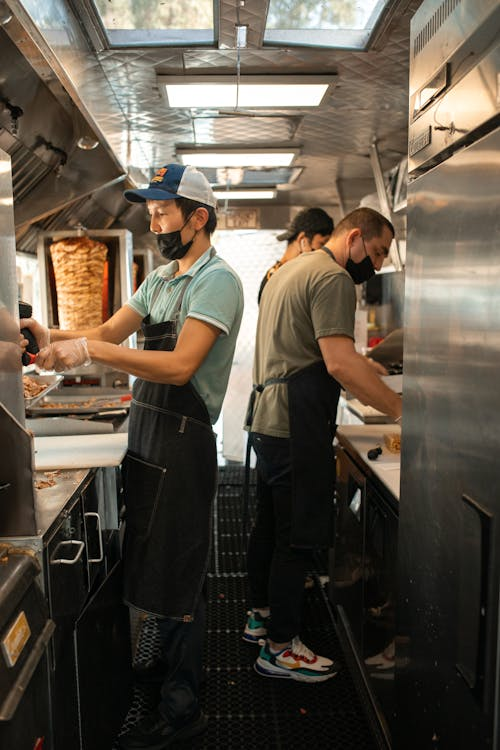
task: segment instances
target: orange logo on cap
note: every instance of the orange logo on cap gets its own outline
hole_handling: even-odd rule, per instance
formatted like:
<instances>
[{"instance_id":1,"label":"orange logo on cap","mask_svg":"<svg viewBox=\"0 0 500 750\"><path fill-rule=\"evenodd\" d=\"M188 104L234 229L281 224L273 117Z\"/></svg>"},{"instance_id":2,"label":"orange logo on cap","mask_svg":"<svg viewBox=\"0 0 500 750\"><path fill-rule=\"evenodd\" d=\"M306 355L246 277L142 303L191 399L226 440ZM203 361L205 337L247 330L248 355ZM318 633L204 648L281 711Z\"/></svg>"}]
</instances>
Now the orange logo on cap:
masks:
<instances>
[{"instance_id":1,"label":"orange logo on cap","mask_svg":"<svg viewBox=\"0 0 500 750\"><path fill-rule=\"evenodd\" d=\"M165 167L158 169L155 175L151 181L153 183L158 182L162 182L164 177L164 176L167 172L168 171L166 167Z\"/></svg>"}]
</instances>

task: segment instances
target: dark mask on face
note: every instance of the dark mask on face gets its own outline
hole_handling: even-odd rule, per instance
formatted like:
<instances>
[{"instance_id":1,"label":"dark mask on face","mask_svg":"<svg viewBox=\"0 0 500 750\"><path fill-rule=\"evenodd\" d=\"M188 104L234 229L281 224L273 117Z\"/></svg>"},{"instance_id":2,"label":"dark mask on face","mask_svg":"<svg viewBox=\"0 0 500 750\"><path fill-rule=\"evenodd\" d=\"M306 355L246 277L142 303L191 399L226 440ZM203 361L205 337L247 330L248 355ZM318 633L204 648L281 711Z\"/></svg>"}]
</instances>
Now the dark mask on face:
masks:
<instances>
[{"instance_id":1,"label":"dark mask on face","mask_svg":"<svg viewBox=\"0 0 500 750\"><path fill-rule=\"evenodd\" d=\"M157 242L158 248L162 256L167 260L177 260L184 257L192 245L195 237L196 233L191 240L184 244L182 242L181 233L191 217L192 213L180 229L172 232L157 235Z\"/></svg>"},{"instance_id":2,"label":"dark mask on face","mask_svg":"<svg viewBox=\"0 0 500 750\"><path fill-rule=\"evenodd\" d=\"M360 284L370 279L375 273L375 269L372 261L370 257L367 255L361 262L355 263L350 257L348 260L345 267L355 284Z\"/></svg>"}]
</instances>

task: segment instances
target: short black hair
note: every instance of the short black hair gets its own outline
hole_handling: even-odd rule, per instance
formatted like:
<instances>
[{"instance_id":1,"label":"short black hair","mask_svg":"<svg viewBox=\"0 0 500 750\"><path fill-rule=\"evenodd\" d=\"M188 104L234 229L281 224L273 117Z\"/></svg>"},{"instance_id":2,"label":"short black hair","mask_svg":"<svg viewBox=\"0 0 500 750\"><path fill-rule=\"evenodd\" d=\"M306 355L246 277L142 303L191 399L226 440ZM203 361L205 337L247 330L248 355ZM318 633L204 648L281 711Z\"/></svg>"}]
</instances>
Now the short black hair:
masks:
<instances>
[{"instance_id":1,"label":"short black hair","mask_svg":"<svg viewBox=\"0 0 500 750\"><path fill-rule=\"evenodd\" d=\"M203 228L209 236L215 231L217 224L217 218L215 208L206 204L186 198L182 197L175 199L175 202L181 211L184 220L187 220L192 213L198 208L205 208L208 212L208 219Z\"/></svg>"},{"instance_id":2,"label":"short black hair","mask_svg":"<svg viewBox=\"0 0 500 750\"><path fill-rule=\"evenodd\" d=\"M333 220L326 211L318 207L304 208L296 214L283 238L288 240L289 243L296 239L299 233L304 232L305 236L310 240L317 234L328 236L332 233L334 226Z\"/></svg>"},{"instance_id":3,"label":"short black hair","mask_svg":"<svg viewBox=\"0 0 500 750\"><path fill-rule=\"evenodd\" d=\"M338 236L355 228L359 228L363 236L367 241L375 237L380 237L384 228L388 228L394 237L395 233L394 226L387 218L377 211L368 207L359 207L348 214L338 223L334 231L333 235Z\"/></svg>"}]
</instances>

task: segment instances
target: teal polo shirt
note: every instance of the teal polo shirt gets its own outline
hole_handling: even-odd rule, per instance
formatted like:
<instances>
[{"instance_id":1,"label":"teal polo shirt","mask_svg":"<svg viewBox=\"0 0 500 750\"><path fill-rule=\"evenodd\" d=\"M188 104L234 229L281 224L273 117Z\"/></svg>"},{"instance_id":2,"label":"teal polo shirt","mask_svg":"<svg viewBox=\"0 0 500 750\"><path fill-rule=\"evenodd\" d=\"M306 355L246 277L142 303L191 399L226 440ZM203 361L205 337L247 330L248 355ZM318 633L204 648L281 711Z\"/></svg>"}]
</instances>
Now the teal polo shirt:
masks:
<instances>
[{"instance_id":1,"label":"teal polo shirt","mask_svg":"<svg viewBox=\"0 0 500 750\"><path fill-rule=\"evenodd\" d=\"M178 336L187 316L212 324L221 330L219 337L191 381L207 408L212 424L217 421L226 391L243 311L243 292L240 279L234 270L216 254L210 260L210 247L184 275L174 276L178 269L177 260L156 269L149 274L127 304L144 318L149 314L151 325L173 319L183 288L188 284L182 301L179 319ZM191 277L191 282L187 282L186 277Z\"/></svg>"}]
</instances>

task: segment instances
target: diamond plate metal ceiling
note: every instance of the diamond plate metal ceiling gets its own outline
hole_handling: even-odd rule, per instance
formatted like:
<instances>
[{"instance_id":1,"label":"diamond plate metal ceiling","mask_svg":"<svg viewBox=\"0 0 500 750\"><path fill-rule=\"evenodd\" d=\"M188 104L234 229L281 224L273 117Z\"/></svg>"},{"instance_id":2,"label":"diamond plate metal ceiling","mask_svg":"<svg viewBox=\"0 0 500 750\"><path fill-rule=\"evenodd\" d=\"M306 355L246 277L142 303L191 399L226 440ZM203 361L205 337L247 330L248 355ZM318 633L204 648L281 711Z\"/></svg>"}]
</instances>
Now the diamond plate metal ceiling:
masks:
<instances>
[{"instance_id":1,"label":"diamond plate metal ceiling","mask_svg":"<svg viewBox=\"0 0 500 750\"><path fill-rule=\"evenodd\" d=\"M378 31L376 43L368 52L298 47L262 47L267 4L265 0L222 0L219 6L218 48L157 48L105 49L89 27L89 0L45 0L44 5L44 24L39 26L54 59L58 62L77 92L79 102L90 115L124 167L149 173L152 168L175 159L177 144L184 144L294 145L302 150L294 166L302 168L298 179L278 192L278 203L291 206L316 205L333 206L341 204L347 210L357 205L362 196L374 190L369 154L371 143L376 140L384 171L397 164L407 150L407 123L410 20L422 0L396 0L388 19ZM158 87L157 75L193 75L236 74L239 65L241 75L262 75L311 74L330 75L337 81L328 99L319 107L249 113L219 113L213 110L187 109L169 109ZM234 26L237 21L248 26L248 49L235 50ZM5 0L14 12L27 5L32 16L37 13L35 0ZM52 19L57 36L48 33ZM61 29L69 29L66 40Z\"/></svg>"}]
</instances>

